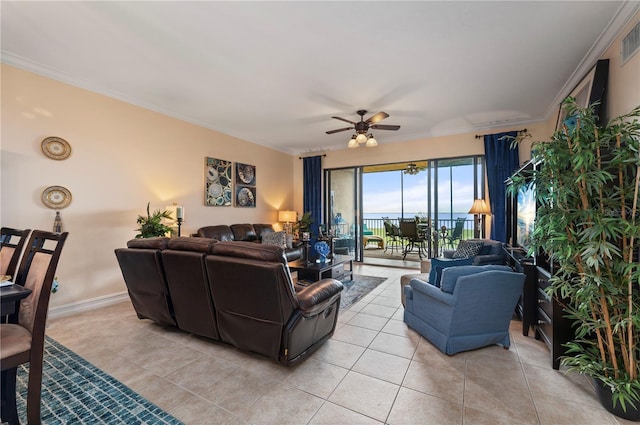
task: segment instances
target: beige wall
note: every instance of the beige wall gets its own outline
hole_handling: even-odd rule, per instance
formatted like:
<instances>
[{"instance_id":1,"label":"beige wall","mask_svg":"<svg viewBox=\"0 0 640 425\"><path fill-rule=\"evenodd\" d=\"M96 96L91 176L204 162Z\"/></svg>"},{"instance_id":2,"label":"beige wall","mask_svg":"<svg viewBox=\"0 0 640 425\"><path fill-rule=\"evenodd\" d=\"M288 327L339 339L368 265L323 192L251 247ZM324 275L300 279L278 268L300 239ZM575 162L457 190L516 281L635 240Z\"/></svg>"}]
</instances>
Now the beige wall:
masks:
<instances>
[{"instance_id":1,"label":"beige wall","mask_svg":"<svg viewBox=\"0 0 640 425\"><path fill-rule=\"evenodd\" d=\"M148 200L154 210L177 202L185 207L184 235L204 225L255 222L277 223L277 209L293 207L293 190L291 186L294 157L119 101L2 64L1 85L1 195L0 222L2 226L51 230L55 213L41 204L40 195L47 186L60 185L69 189L73 196L72 204L61 212L65 230L70 232L57 272L62 289L51 298L52 307L67 305L111 295L126 290L113 251L135 236L137 215L144 214ZM206 207L203 200L204 156L257 165L257 208ZM41 153L40 142L49 135L65 138L72 146L72 156L64 161L51 160Z\"/></svg>"},{"instance_id":2,"label":"beige wall","mask_svg":"<svg viewBox=\"0 0 640 425\"><path fill-rule=\"evenodd\" d=\"M603 55L602 59L609 59L608 102L607 115L609 118L619 116L627 113L635 107L640 106L640 52L636 52L636 54L622 66L621 60L620 47L622 38L629 32L632 27L640 21L640 13L639 11Z\"/></svg>"}]
</instances>

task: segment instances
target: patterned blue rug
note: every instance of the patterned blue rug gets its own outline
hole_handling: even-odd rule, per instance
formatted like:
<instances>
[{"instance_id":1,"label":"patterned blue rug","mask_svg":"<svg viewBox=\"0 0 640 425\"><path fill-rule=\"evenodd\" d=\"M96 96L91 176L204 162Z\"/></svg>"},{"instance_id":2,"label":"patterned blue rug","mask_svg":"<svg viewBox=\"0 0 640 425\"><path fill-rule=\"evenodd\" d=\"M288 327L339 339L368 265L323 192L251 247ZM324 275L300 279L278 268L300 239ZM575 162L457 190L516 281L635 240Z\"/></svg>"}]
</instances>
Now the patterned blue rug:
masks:
<instances>
[{"instance_id":1,"label":"patterned blue rug","mask_svg":"<svg viewBox=\"0 0 640 425\"><path fill-rule=\"evenodd\" d=\"M50 338L46 336L43 370L41 415L43 424L182 424L182 423L121 383L89 363L79 356ZM21 423L26 424L26 405L28 370L25 365L18 367L17 380L17 407Z\"/></svg>"},{"instance_id":2,"label":"patterned blue rug","mask_svg":"<svg viewBox=\"0 0 640 425\"><path fill-rule=\"evenodd\" d=\"M349 280L349 278L345 278L342 282L344 288L341 294L341 300L339 310L343 311L359 300L383 282L387 280L387 278L383 277L360 275L354 275L353 280Z\"/></svg>"}]
</instances>

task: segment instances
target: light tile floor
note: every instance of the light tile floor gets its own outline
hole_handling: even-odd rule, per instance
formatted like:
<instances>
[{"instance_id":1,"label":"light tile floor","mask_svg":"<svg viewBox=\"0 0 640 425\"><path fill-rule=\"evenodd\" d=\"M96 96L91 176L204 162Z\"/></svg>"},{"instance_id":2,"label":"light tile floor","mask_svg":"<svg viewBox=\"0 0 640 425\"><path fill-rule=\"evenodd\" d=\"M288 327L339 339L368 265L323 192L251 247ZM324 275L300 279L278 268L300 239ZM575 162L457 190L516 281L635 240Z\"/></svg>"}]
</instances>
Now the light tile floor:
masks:
<instances>
[{"instance_id":1,"label":"light tile floor","mask_svg":"<svg viewBox=\"0 0 640 425\"><path fill-rule=\"evenodd\" d=\"M255 355L240 352L229 346L157 326L146 320L138 320L129 302L49 321L47 334L187 424L307 424L311 425L330 424L464 424L626 424L600 407L589 380L581 376L551 369L549 351L543 343L522 335L521 321L513 321L511 326L512 346L509 350L494 346L447 357L402 322L403 309L400 302L400 277L412 270L355 264L354 269L357 274L389 277L386 281L340 316L335 334L312 356L296 367L287 368Z\"/></svg>"}]
</instances>

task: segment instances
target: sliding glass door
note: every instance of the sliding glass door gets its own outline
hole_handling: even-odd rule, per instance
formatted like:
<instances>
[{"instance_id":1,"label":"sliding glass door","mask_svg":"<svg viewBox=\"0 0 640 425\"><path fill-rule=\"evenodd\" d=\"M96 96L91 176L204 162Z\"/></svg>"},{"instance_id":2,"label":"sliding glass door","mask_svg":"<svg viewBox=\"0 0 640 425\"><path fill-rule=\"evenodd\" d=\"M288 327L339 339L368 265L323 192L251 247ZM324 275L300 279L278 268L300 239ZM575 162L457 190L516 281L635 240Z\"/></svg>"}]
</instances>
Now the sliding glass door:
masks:
<instances>
[{"instance_id":1,"label":"sliding glass door","mask_svg":"<svg viewBox=\"0 0 640 425\"><path fill-rule=\"evenodd\" d=\"M389 239L384 226L385 220L398 225L401 219L417 219L425 233L425 252L430 256L439 256L443 247L454 247L460 240L473 237L474 218L468 212L476 198L484 198L484 160L480 155L471 157L439 159L325 170L325 181L324 224L327 232L335 237L337 253L349 253L358 261L366 261L369 256L381 257L403 261L402 250L386 249ZM408 261L417 261L409 256Z\"/></svg>"},{"instance_id":2,"label":"sliding glass door","mask_svg":"<svg viewBox=\"0 0 640 425\"><path fill-rule=\"evenodd\" d=\"M324 224L327 232L333 239L335 253L353 255L356 261L362 261L361 246L361 224L362 220L361 213L361 177L362 173L360 166L351 168L325 170L325 201Z\"/></svg>"}]
</instances>

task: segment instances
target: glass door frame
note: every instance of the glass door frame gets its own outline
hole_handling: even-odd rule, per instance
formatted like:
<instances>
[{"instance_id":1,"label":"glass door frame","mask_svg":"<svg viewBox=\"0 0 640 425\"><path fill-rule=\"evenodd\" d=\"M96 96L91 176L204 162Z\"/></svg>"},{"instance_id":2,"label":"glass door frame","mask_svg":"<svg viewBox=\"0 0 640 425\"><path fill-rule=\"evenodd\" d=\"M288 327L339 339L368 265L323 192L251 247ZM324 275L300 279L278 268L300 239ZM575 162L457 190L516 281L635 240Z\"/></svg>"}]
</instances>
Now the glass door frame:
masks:
<instances>
[{"instance_id":1,"label":"glass door frame","mask_svg":"<svg viewBox=\"0 0 640 425\"><path fill-rule=\"evenodd\" d=\"M352 199L354 215L351 219L353 224L354 252L354 261L361 262L363 258L362 233L363 214L362 207L363 198L362 191L362 166L355 166L353 167L344 167L340 168L324 169L324 190L323 221L328 233L334 227L332 213L331 209L332 205L331 201L332 183L331 173L337 171L353 170L353 183L354 195Z\"/></svg>"}]
</instances>

